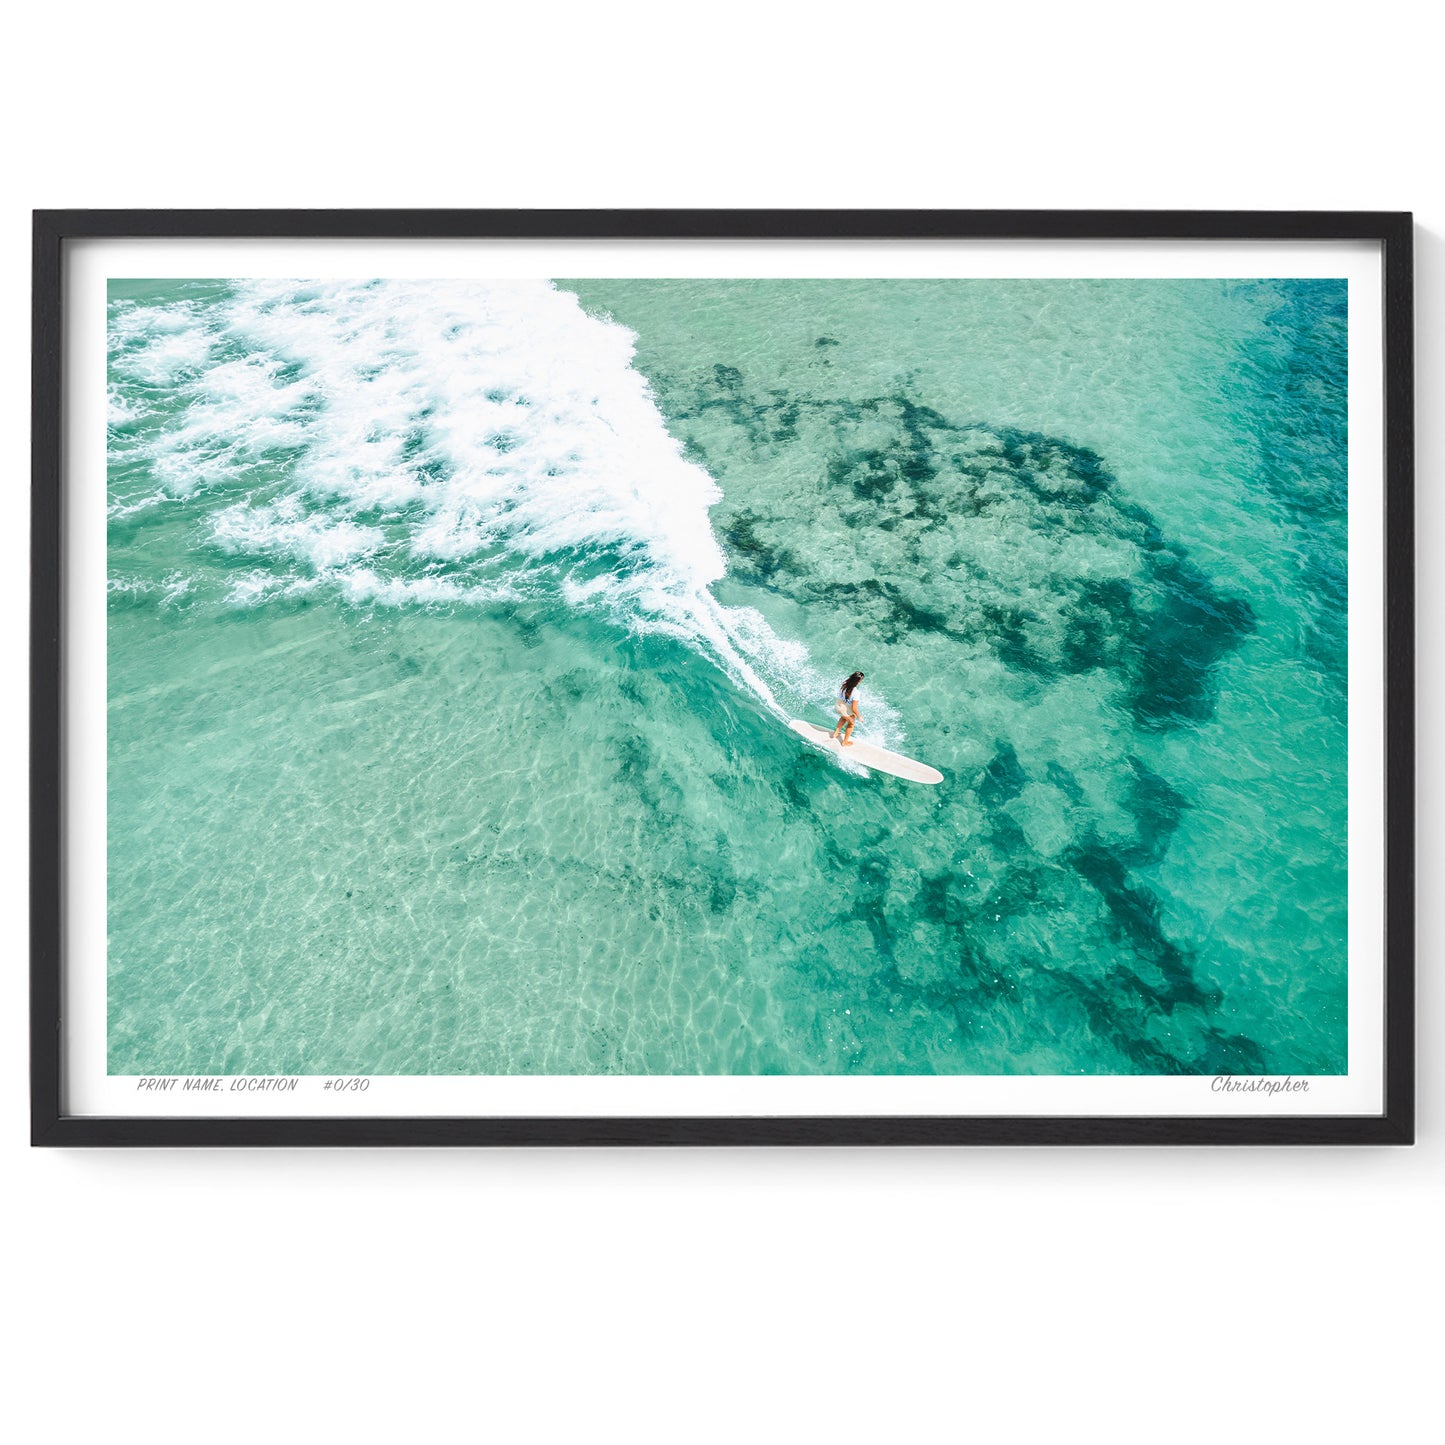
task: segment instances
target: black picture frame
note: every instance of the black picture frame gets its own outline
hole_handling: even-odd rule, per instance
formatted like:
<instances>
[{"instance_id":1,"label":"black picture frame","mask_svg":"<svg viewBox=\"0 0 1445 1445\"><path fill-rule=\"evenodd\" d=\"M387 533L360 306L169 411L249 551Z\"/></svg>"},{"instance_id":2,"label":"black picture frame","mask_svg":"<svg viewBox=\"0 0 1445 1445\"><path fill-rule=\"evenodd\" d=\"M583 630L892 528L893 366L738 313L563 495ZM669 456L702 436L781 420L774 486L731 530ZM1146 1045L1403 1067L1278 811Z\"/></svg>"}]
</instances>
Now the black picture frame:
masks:
<instances>
[{"instance_id":1,"label":"black picture frame","mask_svg":"<svg viewBox=\"0 0 1445 1445\"><path fill-rule=\"evenodd\" d=\"M32 536L30 834L32 1143L45 1146L833 1145L1082 1144L1408 1144L1414 1137L1414 756L1413 317L1412 218L1407 212L663 210L559 211L425 210L45 210L33 216ZM62 331L66 246L87 238L213 239L776 240L1370 241L1380 243L1383 259L1385 550L1385 767L1384 1110L1379 1116L875 1117L184 1118L67 1116L62 1110L64 918L62 792L64 784L63 496Z\"/></svg>"}]
</instances>

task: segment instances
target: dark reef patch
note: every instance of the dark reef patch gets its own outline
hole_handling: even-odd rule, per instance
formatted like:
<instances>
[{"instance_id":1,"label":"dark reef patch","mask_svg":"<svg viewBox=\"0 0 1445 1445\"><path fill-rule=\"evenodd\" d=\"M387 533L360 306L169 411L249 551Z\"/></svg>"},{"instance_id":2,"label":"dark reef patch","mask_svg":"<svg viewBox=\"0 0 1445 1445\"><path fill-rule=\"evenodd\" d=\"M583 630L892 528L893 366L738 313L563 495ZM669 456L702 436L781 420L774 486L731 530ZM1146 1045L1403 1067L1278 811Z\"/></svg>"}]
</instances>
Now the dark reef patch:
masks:
<instances>
[{"instance_id":1,"label":"dark reef patch","mask_svg":"<svg viewBox=\"0 0 1445 1445\"><path fill-rule=\"evenodd\" d=\"M949 417L903 390L859 401L749 391L740 368L718 364L692 389L669 388L669 419L691 453L707 454L698 428L724 419L744 431L757 453L781 458L802 437L827 456L827 500L848 540L832 566L802 556L785 540L807 520L786 506L767 513L754 502L715 514L736 575L803 601L849 608L886 642L920 631L985 645L1011 671L1043 683L1103 668L1116 682L1137 724L1152 729L1198 724L1214 714L1216 665L1255 630L1255 617L1246 599L1222 592L1141 506L1122 495L1113 474L1094 450L1039 433ZM1020 569L1031 585L1019 588Z\"/></svg>"},{"instance_id":2,"label":"dark reef patch","mask_svg":"<svg viewBox=\"0 0 1445 1445\"><path fill-rule=\"evenodd\" d=\"M1165 936L1160 925L1158 900L1146 889L1130 883L1128 863L1115 852L1093 841L1070 851L1066 860L1097 890L1112 917L1122 940L1129 945L1136 958L1153 963L1162 981L1152 986L1135 977L1133 981L1138 991L1149 993L1168 1012L1181 1003L1197 1006L1216 1006L1219 996L1206 993L1194 981L1184 953Z\"/></svg>"},{"instance_id":3,"label":"dark reef patch","mask_svg":"<svg viewBox=\"0 0 1445 1445\"><path fill-rule=\"evenodd\" d=\"M1017 797L1022 791L1027 779L1012 745L1005 740L999 740L995 755L986 768L977 789L978 800L987 808L997 808Z\"/></svg>"}]
</instances>

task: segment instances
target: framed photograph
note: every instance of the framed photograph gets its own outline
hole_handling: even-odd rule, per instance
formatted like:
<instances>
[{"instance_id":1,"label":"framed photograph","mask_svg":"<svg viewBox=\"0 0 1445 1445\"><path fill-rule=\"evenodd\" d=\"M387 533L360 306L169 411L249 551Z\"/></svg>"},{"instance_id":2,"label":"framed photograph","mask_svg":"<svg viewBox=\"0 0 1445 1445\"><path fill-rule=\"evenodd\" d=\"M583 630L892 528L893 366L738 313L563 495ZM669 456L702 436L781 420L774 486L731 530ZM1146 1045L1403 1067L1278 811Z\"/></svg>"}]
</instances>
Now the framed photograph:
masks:
<instances>
[{"instance_id":1,"label":"framed photograph","mask_svg":"<svg viewBox=\"0 0 1445 1445\"><path fill-rule=\"evenodd\" d=\"M1407 213L67 211L35 213L32 742L33 1141L46 1145L1409 1143L1413 1136L1412 224Z\"/></svg>"}]
</instances>

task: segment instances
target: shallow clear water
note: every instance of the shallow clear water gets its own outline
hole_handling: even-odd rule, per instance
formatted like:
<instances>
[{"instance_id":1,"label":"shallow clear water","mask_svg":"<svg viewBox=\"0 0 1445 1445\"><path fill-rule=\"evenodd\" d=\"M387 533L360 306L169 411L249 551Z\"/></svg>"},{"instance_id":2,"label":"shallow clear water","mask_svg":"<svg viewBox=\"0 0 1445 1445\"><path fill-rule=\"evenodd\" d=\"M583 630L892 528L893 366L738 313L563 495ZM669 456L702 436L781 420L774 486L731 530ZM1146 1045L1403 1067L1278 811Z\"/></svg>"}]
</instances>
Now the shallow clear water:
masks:
<instances>
[{"instance_id":1,"label":"shallow clear water","mask_svg":"<svg viewBox=\"0 0 1445 1445\"><path fill-rule=\"evenodd\" d=\"M110 586L110 1068L115 1072L1337 1072L1345 1069L1345 298L1343 282L563 281L556 283L113 283L111 305ZM838 679L863 668L864 734L943 769L937 789L841 766L786 730L789 715L825 721Z\"/></svg>"}]
</instances>

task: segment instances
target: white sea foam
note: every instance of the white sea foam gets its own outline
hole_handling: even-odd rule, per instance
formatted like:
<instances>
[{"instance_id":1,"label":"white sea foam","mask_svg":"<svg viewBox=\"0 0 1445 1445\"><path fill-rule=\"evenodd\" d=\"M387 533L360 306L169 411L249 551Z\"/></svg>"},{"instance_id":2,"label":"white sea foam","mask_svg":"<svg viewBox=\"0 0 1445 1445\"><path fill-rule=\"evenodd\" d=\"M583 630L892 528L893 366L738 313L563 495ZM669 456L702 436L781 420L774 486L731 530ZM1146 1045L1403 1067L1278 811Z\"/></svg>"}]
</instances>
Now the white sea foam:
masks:
<instances>
[{"instance_id":1,"label":"white sea foam","mask_svg":"<svg viewBox=\"0 0 1445 1445\"><path fill-rule=\"evenodd\" d=\"M138 396L124 396L118 387L113 383L108 386L107 403L107 425L112 428L125 427L146 416L147 408Z\"/></svg>"},{"instance_id":2,"label":"white sea foam","mask_svg":"<svg viewBox=\"0 0 1445 1445\"><path fill-rule=\"evenodd\" d=\"M232 606L245 607L255 606L272 598L283 595L294 595L307 589L307 584L313 587L318 584L318 579L306 579L295 577L278 577L261 569L257 569L246 573L236 575L231 579L227 600Z\"/></svg>"},{"instance_id":3,"label":"white sea foam","mask_svg":"<svg viewBox=\"0 0 1445 1445\"><path fill-rule=\"evenodd\" d=\"M192 579L178 571L170 574L165 578L162 584L164 591L162 599L162 605L176 604L192 590Z\"/></svg>"},{"instance_id":4,"label":"white sea foam","mask_svg":"<svg viewBox=\"0 0 1445 1445\"><path fill-rule=\"evenodd\" d=\"M272 555L281 554L304 560L320 571L336 568L378 550L386 536L380 528L357 525L351 521L304 514L300 498L290 497L273 506L232 505L214 514L211 524L213 538L224 550L249 554Z\"/></svg>"},{"instance_id":5,"label":"white sea foam","mask_svg":"<svg viewBox=\"0 0 1445 1445\"><path fill-rule=\"evenodd\" d=\"M161 305L145 305L132 300L122 300L112 303L108 318L108 329L112 344L124 346L129 343L145 343L163 334L193 330L197 324L196 306L190 301L168 303Z\"/></svg>"},{"instance_id":6,"label":"white sea foam","mask_svg":"<svg viewBox=\"0 0 1445 1445\"><path fill-rule=\"evenodd\" d=\"M163 332L139 349L122 354L113 360L112 367L117 374L154 387L170 386L185 374L201 371L211 352L213 342L203 329L196 327L192 329Z\"/></svg>"},{"instance_id":7,"label":"white sea foam","mask_svg":"<svg viewBox=\"0 0 1445 1445\"><path fill-rule=\"evenodd\" d=\"M340 584L344 596L353 603L398 607L412 605L448 607L457 605L476 606L519 600L525 594L507 584L463 586L444 578L418 578L386 577L368 568L350 569L342 576Z\"/></svg>"},{"instance_id":8,"label":"white sea foam","mask_svg":"<svg viewBox=\"0 0 1445 1445\"><path fill-rule=\"evenodd\" d=\"M668 632L704 652L775 712L832 694L801 643L778 638L758 612L719 604L710 591L726 566L707 514L721 493L709 473L686 459L665 425L645 377L632 367L635 336L619 324L585 314L576 297L545 282L406 281L304 283L262 280L235 284L225 297L202 304L120 308L111 319L118 375L150 385L167 384L184 403L171 426L147 445L151 471L165 496L193 497L217 486L255 488L244 502L229 496L208 520L214 542L240 555L304 563L310 575L243 574L231 581L231 600L243 606L327 584L348 601L384 605L485 603L514 596L519 573L579 608L602 611L630 630Z\"/></svg>"},{"instance_id":9,"label":"white sea foam","mask_svg":"<svg viewBox=\"0 0 1445 1445\"><path fill-rule=\"evenodd\" d=\"M138 595L155 591L158 587L158 583L142 577L123 574L118 574L107 578L107 591L111 593Z\"/></svg>"}]
</instances>

